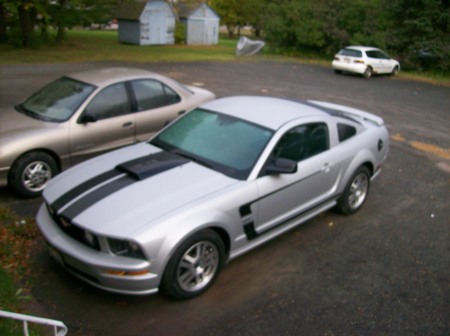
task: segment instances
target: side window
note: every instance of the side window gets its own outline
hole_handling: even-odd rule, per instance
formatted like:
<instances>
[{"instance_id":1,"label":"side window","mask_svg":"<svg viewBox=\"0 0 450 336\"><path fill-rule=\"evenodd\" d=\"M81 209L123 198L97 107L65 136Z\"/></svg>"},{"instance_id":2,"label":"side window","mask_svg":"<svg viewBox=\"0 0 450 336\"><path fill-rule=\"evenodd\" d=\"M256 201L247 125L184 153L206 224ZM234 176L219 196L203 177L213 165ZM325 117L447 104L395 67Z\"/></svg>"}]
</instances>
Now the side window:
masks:
<instances>
[{"instance_id":1,"label":"side window","mask_svg":"<svg viewBox=\"0 0 450 336\"><path fill-rule=\"evenodd\" d=\"M376 51L367 51L366 53L369 58L379 58Z\"/></svg>"},{"instance_id":2,"label":"side window","mask_svg":"<svg viewBox=\"0 0 450 336\"><path fill-rule=\"evenodd\" d=\"M382 59L390 59L388 56L381 51L377 51L377 58Z\"/></svg>"},{"instance_id":3,"label":"side window","mask_svg":"<svg viewBox=\"0 0 450 336\"><path fill-rule=\"evenodd\" d=\"M139 80L131 82L132 87L134 91L137 103L138 111L141 111L164 106L172 104L181 101L180 97L172 90L160 82L153 80Z\"/></svg>"},{"instance_id":4,"label":"side window","mask_svg":"<svg viewBox=\"0 0 450 336\"><path fill-rule=\"evenodd\" d=\"M287 132L280 140L274 150L274 156L277 158L284 158L296 161L300 161L313 156L329 149L329 134L327 125L323 123L313 123L299 126Z\"/></svg>"},{"instance_id":5,"label":"side window","mask_svg":"<svg viewBox=\"0 0 450 336\"><path fill-rule=\"evenodd\" d=\"M340 142L342 142L354 136L357 132L356 128L350 125L344 124L339 123L337 126L338 130L338 137Z\"/></svg>"},{"instance_id":6,"label":"side window","mask_svg":"<svg viewBox=\"0 0 450 336\"><path fill-rule=\"evenodd\" d=\"M91 116L98 120L105 119L127 114L131 112L131 109L126 90L124 83L118 83L110 86L104 89L97 94L89 104L86 109L86 114Z\"/></svg>"}]
</instances>

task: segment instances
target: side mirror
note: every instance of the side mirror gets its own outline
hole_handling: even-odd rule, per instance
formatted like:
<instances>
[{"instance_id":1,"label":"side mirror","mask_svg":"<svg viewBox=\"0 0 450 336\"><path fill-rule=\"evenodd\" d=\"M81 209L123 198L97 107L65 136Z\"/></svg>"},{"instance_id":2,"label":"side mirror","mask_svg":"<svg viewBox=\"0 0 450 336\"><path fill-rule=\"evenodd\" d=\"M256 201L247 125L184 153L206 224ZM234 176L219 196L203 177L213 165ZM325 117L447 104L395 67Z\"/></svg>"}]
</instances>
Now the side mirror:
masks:
<instances>
[{"instance_id":1,"label":"side mirror","mask_svg":"<svg viewBox=\"0 0 450 336\"><path fill-rule=\"evenodd\" d=\"M267 175L288 174L292 174L296 172L297 170L297 162L289 159L282 158L278 158L272 161L266 166L265 171Z\"/></svg>"},{"instance_id":2,"label":"side mirror","mask_svg":"<svg viewBox=\"0 0 450 336\"><path fill-rule=\"evenodd\" d=\"M83 124L92 123L97 121L97 118L94 116L89 114L85 114L79 119L79 123Z\"/></svg>"}]
</instances>

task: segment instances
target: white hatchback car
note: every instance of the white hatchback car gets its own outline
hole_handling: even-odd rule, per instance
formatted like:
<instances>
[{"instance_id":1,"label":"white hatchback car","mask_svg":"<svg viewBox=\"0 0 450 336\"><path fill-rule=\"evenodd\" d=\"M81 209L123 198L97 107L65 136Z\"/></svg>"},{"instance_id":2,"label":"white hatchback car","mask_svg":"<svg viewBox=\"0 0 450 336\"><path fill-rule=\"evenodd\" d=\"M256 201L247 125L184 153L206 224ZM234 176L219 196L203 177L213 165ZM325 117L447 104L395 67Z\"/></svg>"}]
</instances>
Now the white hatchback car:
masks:
<instances>
[{"instance_id":1,"label":"white hatchback car","mask_svg":"<svg viewBox=\"0 0 450 336\"><path fill-rule=\"evenodd\" d=\"M399 62L391 58L384 52L378 48L359 46L350 46L342 49L336 54L332 62L332 66L336 73L348 72L362 74L365 78L369 78L374 74L388 74L397 75L400 70L400 66Z\"/></svg>"}]
</instances>

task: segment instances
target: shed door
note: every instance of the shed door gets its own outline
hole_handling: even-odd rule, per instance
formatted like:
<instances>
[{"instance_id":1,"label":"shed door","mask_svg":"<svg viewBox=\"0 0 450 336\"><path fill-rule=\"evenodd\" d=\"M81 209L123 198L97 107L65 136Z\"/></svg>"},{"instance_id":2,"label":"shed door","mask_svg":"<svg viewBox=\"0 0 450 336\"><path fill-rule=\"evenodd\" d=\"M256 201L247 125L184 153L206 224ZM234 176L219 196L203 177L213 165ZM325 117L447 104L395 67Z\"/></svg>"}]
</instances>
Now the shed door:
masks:
<instances>
[{"instance_id":1,"label":"shed door","mask_svg":"<svg viewBox=\"0 0 450 336\"><path fill-rule=\"evenodd\" d=\"M167 42L166 39L167 26L166 17L165 13L158 11L152 11L150 17L150 27L149 31L150 37L150 44L164 44Z\"/></svg>"}]
</instances>

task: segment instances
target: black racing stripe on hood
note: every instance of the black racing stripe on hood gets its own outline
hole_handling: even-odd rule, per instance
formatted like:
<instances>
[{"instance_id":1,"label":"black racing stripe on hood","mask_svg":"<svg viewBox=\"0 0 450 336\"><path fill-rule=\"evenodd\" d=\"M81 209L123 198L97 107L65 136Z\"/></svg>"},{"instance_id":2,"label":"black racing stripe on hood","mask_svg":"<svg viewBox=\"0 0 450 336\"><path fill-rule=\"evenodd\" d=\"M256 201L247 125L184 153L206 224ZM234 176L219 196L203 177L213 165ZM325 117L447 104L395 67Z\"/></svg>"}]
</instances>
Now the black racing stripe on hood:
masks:
<instances>
[{"instance_id":1,"label":"black racing stripe on hood","mask_svg":"<svg viewBox=\"0 0 450 336\"><path fill-rule=\"evenodd\" d=\"M58 212L66 205L74 199L84 193L91 189L97 185L107 181L123 173L117 170L111 170L99 175L94 177L86 181L74 188L65 193L50 205Z\"/></svg>"},{"instance_id":2,"label":"black racing stripe on hood","mask_svg":"<svg viewBox=\"0 0 450 336\"><path fill-rule=\"evenodd\" d=\"M97 189L76 201L63 211L61 215L67 219L72 220L79 214L97 202L103 199L117 191L122 189L136 182L136 180L126 175L122 177Z\"/></svg>"},{"instance_id":3,"label":"black racing stripe on hood","mask_svg":"<svg viewBox=\"0 0 450 336\"><path fill-rule=\"evenodd\" d=\"M51 205L57 213L72 201L79 197L78 199L62 211L61 215L70 220L71 220L91 206L114 193L134 183L151 177L163 172L182 165L190 161L189 160L174 154L163 151L136 159L125 162L115 167L115 169L104 173L87 181L64 194ZM95 188L98 183L108 182L100 187ZM93 191L89 192L90 188ZM54 205L58 205L58 208Z\"/></svg>"}]
</instances>

